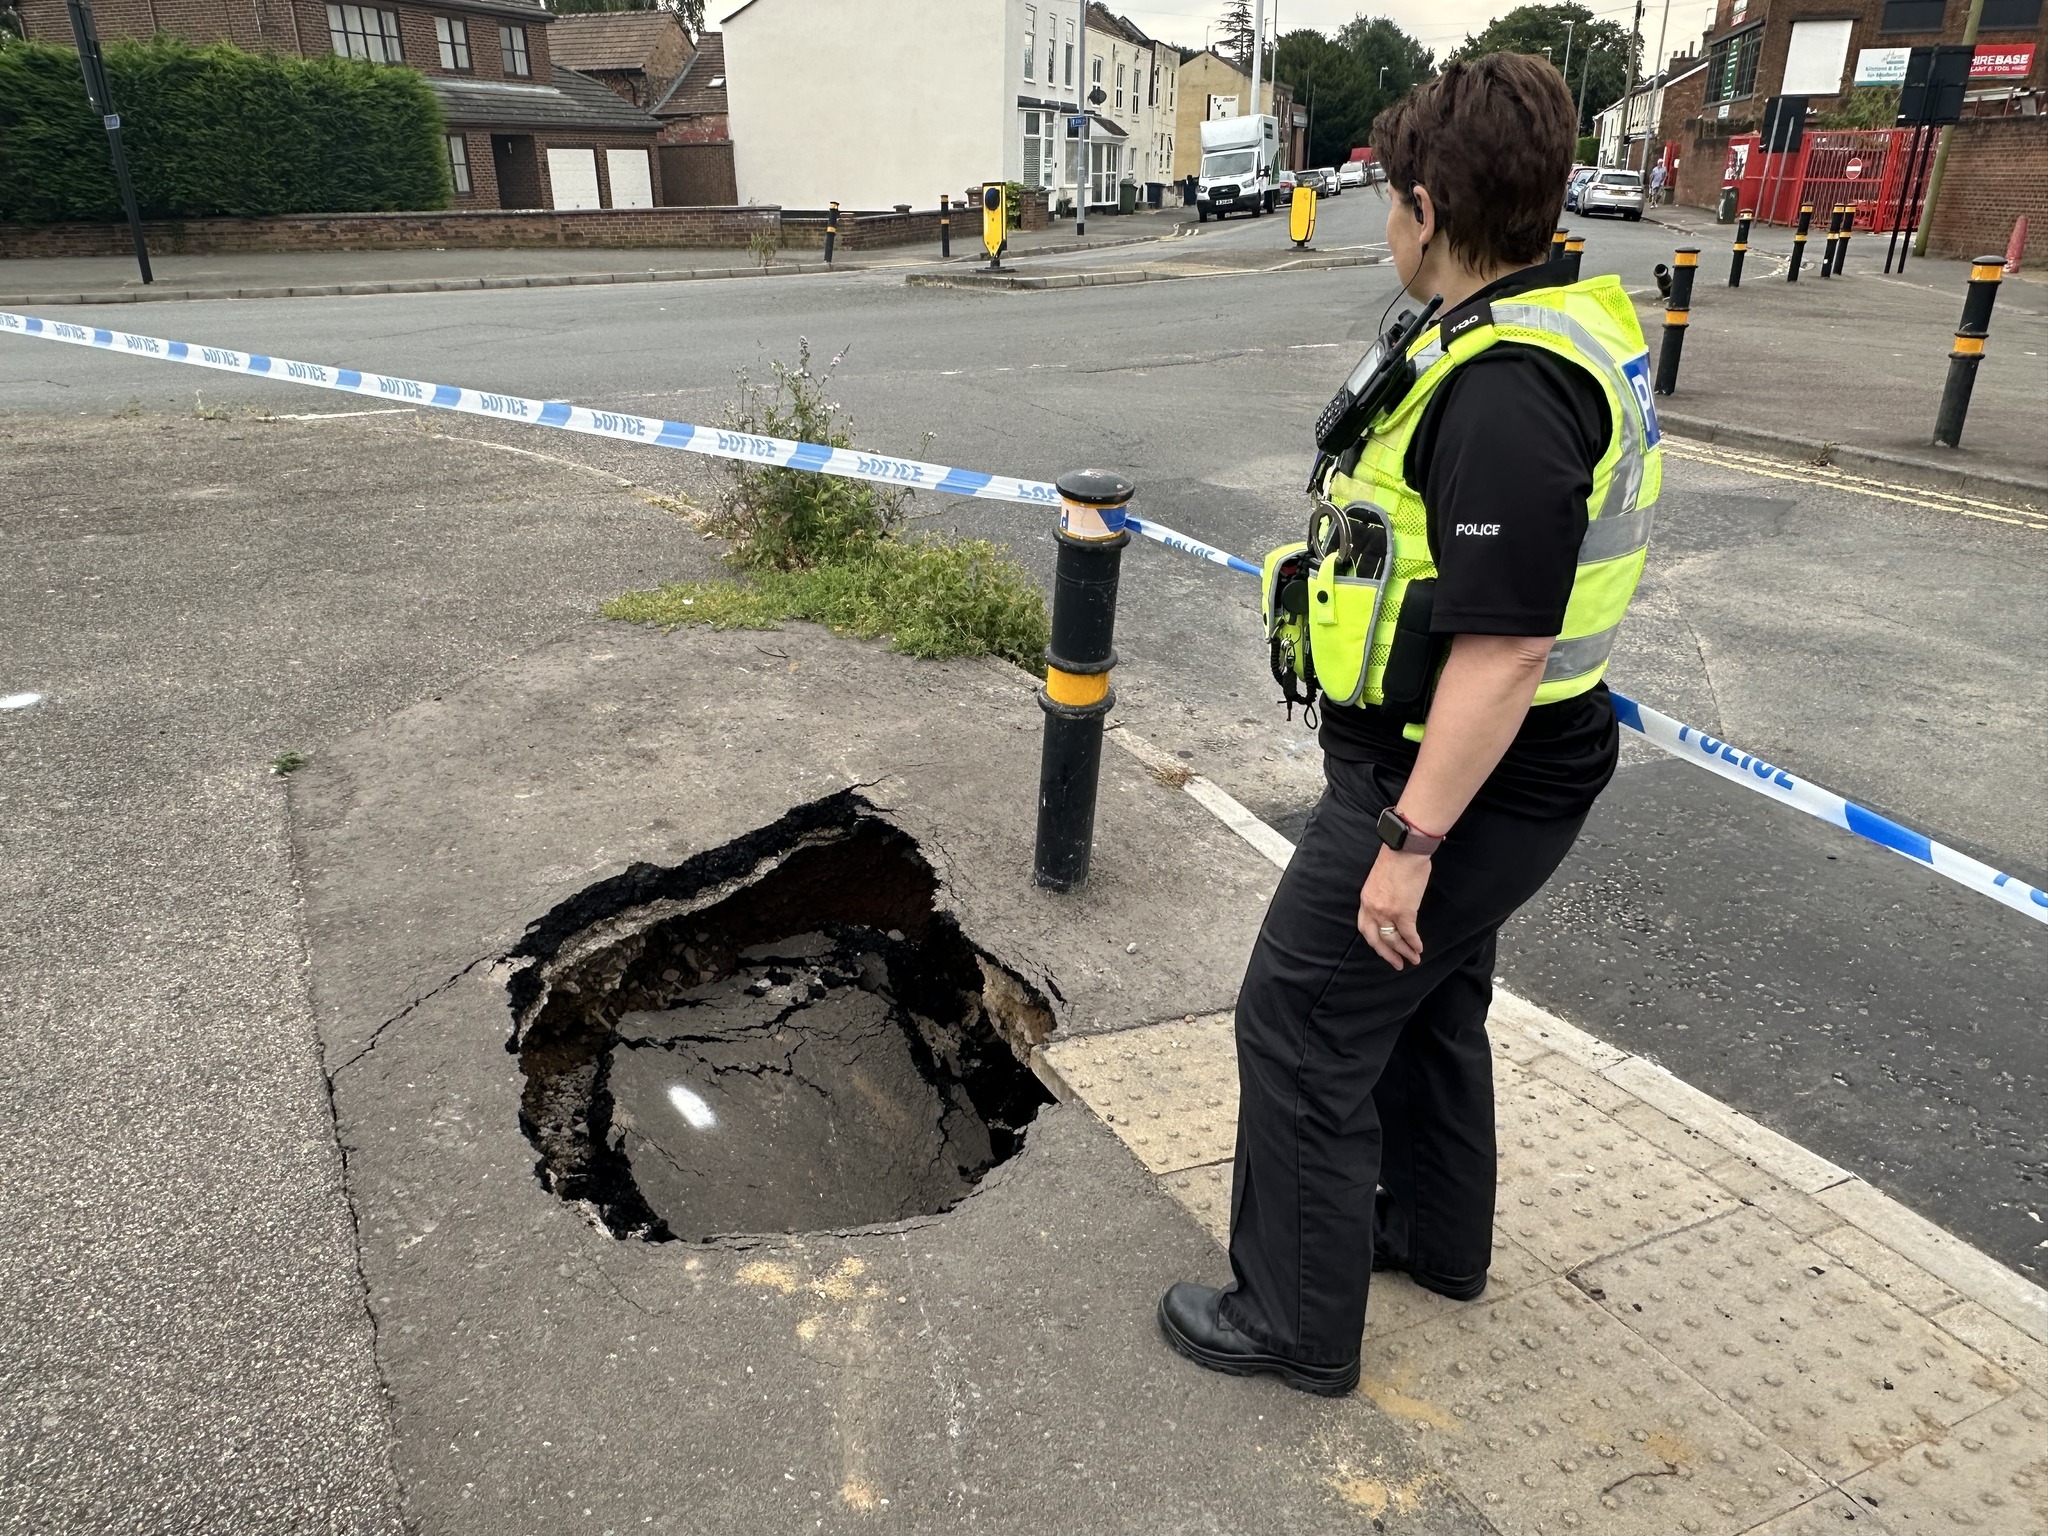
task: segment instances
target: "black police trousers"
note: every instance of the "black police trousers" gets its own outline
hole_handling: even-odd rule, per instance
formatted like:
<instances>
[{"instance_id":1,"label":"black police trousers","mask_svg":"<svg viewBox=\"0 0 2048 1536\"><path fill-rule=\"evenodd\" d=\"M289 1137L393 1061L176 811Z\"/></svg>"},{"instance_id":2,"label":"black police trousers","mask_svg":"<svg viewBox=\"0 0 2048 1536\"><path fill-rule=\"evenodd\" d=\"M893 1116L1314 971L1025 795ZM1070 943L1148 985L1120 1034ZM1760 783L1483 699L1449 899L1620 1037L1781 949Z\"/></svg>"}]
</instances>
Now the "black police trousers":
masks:
<instances>
[{"instance_id":1,"label":"black police trousers","mask_svg":"<svg viewBox=\"0 0 2048 1536\"><path fill-rule=\"evenodd\" d=\"M1397 972L1364 942L1356 927L1361 886L1380 850L1375 819L1397 798L1406 779L1384 767L1326 759L1326 789L1273 898L1239 994L1235 1021L1241 1091L1229 1236L1234 1282L1221 1302L1224 1319L1274 1353L1310 1364L1346 1364L1359 1354L1372 1264L1376 1186L1391 1196L1390 1229L1400 1231L1413 1268L1450 1279L1478 1277L1490 1263L1496 1179L1492 1062L1485 1028L1499 925L1545 884L1571 847L1585 819L1535 820L1474 806L1437 853L1417 921L1424 959Z\"/></svg>"}]
</instances>

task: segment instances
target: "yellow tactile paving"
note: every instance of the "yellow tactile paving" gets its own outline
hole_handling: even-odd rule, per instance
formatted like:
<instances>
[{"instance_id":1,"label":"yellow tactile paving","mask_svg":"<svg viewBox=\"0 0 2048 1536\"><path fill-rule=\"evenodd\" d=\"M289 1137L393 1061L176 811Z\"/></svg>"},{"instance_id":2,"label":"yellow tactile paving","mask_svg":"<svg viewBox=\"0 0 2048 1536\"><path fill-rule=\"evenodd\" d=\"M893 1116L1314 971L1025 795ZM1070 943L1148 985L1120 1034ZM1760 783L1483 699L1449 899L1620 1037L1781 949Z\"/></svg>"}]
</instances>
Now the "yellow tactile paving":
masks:
<instances>
[{"instance_id":1,"label":"yellow tactile paving","mask_svg":"<svg viewBox=\"0 0 2048 1536\"><path fill-rule=\"evenodd\" d=\"M1419 1427L1456 1484L1504 1534L1517 1536L1584 1531L1733 1536L1819 1495L1825 1487L1792 1456L1566 1283L1553 1281L1496 1303L1469 1306L1453 1317L1376 1342L1368 1333L1361 1388L1382 1410Z\"/></svg>"},{"instance_id":2,"label":"yellow tactile paving","mask_svg":"<svg viewBox=\"0 0 2048 1536\"><path fill-rule=\"evenodd\" d=\"M1929 1531L2048 1536L2048 1348L2004 1289L1975 1300L1954 1263L1941 1279L1906 1256L1925 1236L1888 1241L1865 1213L1889 1208L1867 1188L1854 1200L1813 1180L1828 1166L1789 1143L1781 1148L1730 1110L1679 1120L1691 1090L1662 1081L1648 1099L1630 1091L1629 1060L1511 999L1492 1019L1501 1177L1492 1286L1478 1303L1450 1304L1393 1275L1375 1276L1364 1344L1363 1395L1432 1445L1443 1473L1503 1536L1908 1536ZM1227 1234L1236 1096L1231 1020L1222 1014L1059 1042L1042 1054L1049 1077L1096 1110L1219 1244Z\"/></svg>"},{"instance_id":3,"label":"yellow tactile paving","mask_svg":"<svg viewBox=\"0 0 2048 1536\"><path fill-rule=\"evenodd\" d=\"M1921 1532L1966 1532L1978 1536L2044 1536L2048 1531L2048 1401L2028 1393L1967 1419L1937 1444L1923 1444L1851 1480L1844 1491L1872 1510L1889 1536L1912 1536Z\"/></svg>"},{"instance_id":4,"label":"yellow tactile paving","mask_svg":"<svg viewBox=\"0 0 2048 1536\"><path fill-rule=\"evenodd\" d=\"M1676 1158L1548 1080L1526 1074L1497 1092L1501 1168L1496 1221L1556 1273L1738 1207L1740 1202Z\"/></svg>"},{"instance_id":5,"label":"yellow tactile paving","mask_svg":"<svg viewBox=\"0 0 2048 1536\"><path fill-rule=\"evenodd\" d=\"M2018 1383L1818 1246L1748 1212L1710 1222L1582 1269L1577 1281L1696 1380L1780 1441L1825 1480L1836 1483L1926 1441L1943 1439L1951 1426L2013 1393Z\"/></svg>"},{"instance_id":6,"label":"yellow tactile paving","mask_svg":"<svg viewBox=\"0 0 2048 1536\"><path fill-rule=\"evenodd\" d=\"M1237 1084L1231 1016L1224 1014L1130 1031L1079 1037L1045 1049L1049 1065L1127 1143L1153 1173L1164 1173L1228 1159L1234 1154Z\"/></svg>"}]
</instances>

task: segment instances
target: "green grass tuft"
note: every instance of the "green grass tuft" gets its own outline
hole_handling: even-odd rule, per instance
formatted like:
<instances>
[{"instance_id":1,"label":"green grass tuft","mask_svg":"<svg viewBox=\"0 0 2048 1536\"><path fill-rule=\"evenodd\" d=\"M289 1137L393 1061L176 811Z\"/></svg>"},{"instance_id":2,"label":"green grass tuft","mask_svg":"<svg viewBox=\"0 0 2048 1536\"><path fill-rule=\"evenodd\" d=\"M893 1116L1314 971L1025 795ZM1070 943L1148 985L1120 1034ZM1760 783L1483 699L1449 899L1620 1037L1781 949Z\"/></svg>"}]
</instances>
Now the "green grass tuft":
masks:
<instances>
[{"instance_id":1,"label":"green grass tuft","mask_svg":"<svg viewBox=\"0 0 2048 1536\"><path fill-rule=\"evenodd\" d=\"M670 627L697 623L719 629L773 628L783 620L809 620L864 639L888 635L897 651L924 658L997 655L1033 671L1039 668L1050 631L1044 600L1032 576L992 542L928 537L914 540L879 542L844 562L791 571L762 570L742 582L717 581L675 584L624 595L605 604L600 612L609 619Z\"/></svg>"}]
</instances>

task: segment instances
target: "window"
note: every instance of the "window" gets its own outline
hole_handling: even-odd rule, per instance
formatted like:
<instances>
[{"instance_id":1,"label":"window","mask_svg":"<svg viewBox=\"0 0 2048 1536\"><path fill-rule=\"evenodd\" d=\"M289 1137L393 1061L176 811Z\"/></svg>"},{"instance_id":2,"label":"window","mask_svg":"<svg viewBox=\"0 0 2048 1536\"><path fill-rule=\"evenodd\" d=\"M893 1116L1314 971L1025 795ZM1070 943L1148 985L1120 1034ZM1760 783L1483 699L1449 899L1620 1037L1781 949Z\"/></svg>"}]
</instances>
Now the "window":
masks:
<instances>
[{"instance_id":1,"label":"window","mask_svg":"<svg viewBox=\"0 0 2048 1536\"><path fill-rule=\"evenodd\" d=\"M1024 150L1022 180L1027 186L1048 186L1052 185L1054 156L1053 131L1056 120L1055 114L1028 110L1024 114Z\"/></svg>"},{"instance_id":2,"label":"window","mask_svg":"<svg viewBox=\"0 0 2048 1536\"><path fill-rule=\"evenodd\" d=\"M470 54L466 20L443 17L435 17L435 26L441 66L444 70L454 72L469 72L471 68Z\"/></svg>"},{"instance_id":3,"label":"window","mask_svg":"<svg viewBox=\"0 0 2048 1536\"><path fill-rule=\"evenodd\" d=\"M1980 26L1984 29L1997 30L2032 30L2040 25L2043 0L1985 0Z\"/></svg>"},{"instance_id":4,"label":"window","mask_svg":"<svg viewBox=\"0 0 2048 1536\"><path fill-rule=\"evenodd\" d=\"M531 72L525 29L520 26L500 24L499 33L504 73L508 76L529 77Z\"/></svg>"},{"instance_id":5,"label":"window","mask_svg":"<svg viewBox=\"0 0 2048 1536\"><path fill-rule=\"evenodd\" d=\"M327 10L333 51L340 56L366 59L382 63L401 63L403 59L397 12L352 4L329 4Z\"/></svg>"},{"instance_id":6,"label":"window","mask_svg":"<svg viewBox=\"0 0 2048 1536\"><path fill-rule=\"evenodd\" d=\"M1879 31L1884 32L1939 32L1943 26L1947 0L1885 0Z\"/></svg>"},{"instance_id":7,"label":"window","mask_svg":"<svg viewBox=\"0 0 2048 1536\"><path fill-rule=\"evenodd\" d=\"M1067 87L1072 88L1075 82L1075 24L1070 20L1066 25L1066 35L1064 59L1064 82Z\"/></svg>"},{"instance_id":8,"label":"window","mask_svg":"<svg viewBox=\"0 0 2048 1536\"><path fill-rule=\"evenodd\" d=\"M445 140L454 191L459 195L469 195L472 190L465 136L458 134L449 134Z\"/></svg>"},{"instance_id":9,"label":"window","mask_svg":"<svg viewBox=\"0 0 2048 1536\"><path fill-rule=\"evenodd\" d=\"M1035 80L1036 40L1036 25L1037 11L1035 6L1025 6L1024 11L1023 65L1023 78L1027 81Z\"/></svg>"},{"instance_id":10,"label":"window","mask_svg":"<svg viewBox=\"0 0 2048 1536\"><path fill-rule=\"evenodd\" d=\"M1119 62L1116 69L1116 84L1114 96L1114 108L1119 114L1123 111L1125 103L1125 93L1126 67Z\"/></svg>"},{"instance_id":11,"label":"window","mask_svg":"<svg viewBox=\"0 0 2048 1536\"><path fill-rule=\"evenodd\" d=\"M1710 46L1705 99L1710 102L1726 101L1749 96L1754 93L1763 29L1760 24L1743 32L1722 39Z\"/></svg>"}]
</instances>

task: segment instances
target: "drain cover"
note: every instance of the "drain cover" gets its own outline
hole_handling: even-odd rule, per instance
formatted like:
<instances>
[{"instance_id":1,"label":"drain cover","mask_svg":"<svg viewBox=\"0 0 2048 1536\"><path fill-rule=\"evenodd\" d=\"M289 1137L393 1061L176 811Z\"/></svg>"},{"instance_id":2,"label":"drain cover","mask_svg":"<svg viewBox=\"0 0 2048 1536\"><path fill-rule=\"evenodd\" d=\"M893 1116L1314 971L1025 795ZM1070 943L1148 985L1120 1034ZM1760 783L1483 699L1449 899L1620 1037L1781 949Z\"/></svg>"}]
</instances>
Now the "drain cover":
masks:
<instances>
[{"instance_id":1,"label":"drain cover","mask_svg":"<svg viewBox=\"0 0 2048 1536\"><path fill-rule=\"evenodd\" d=\"M715 877L734 862L730 849L674 871L651 871L571 908L585 923L542 944L514 990L517 1045L526 1074L521 1120L540 1154L540 1177L556 1194L591 1206L616 1233L657 1239L830 1229L889 1222L950 1209L996 1164L1020 1150L1026 1125L1048 1097L1022 1061L1052 1022L1036 992L974 948L950 917L934 909L937 880L909 837L845 802L837 819L760 834L741 879Z\"/></svg>"}]
</instances>

